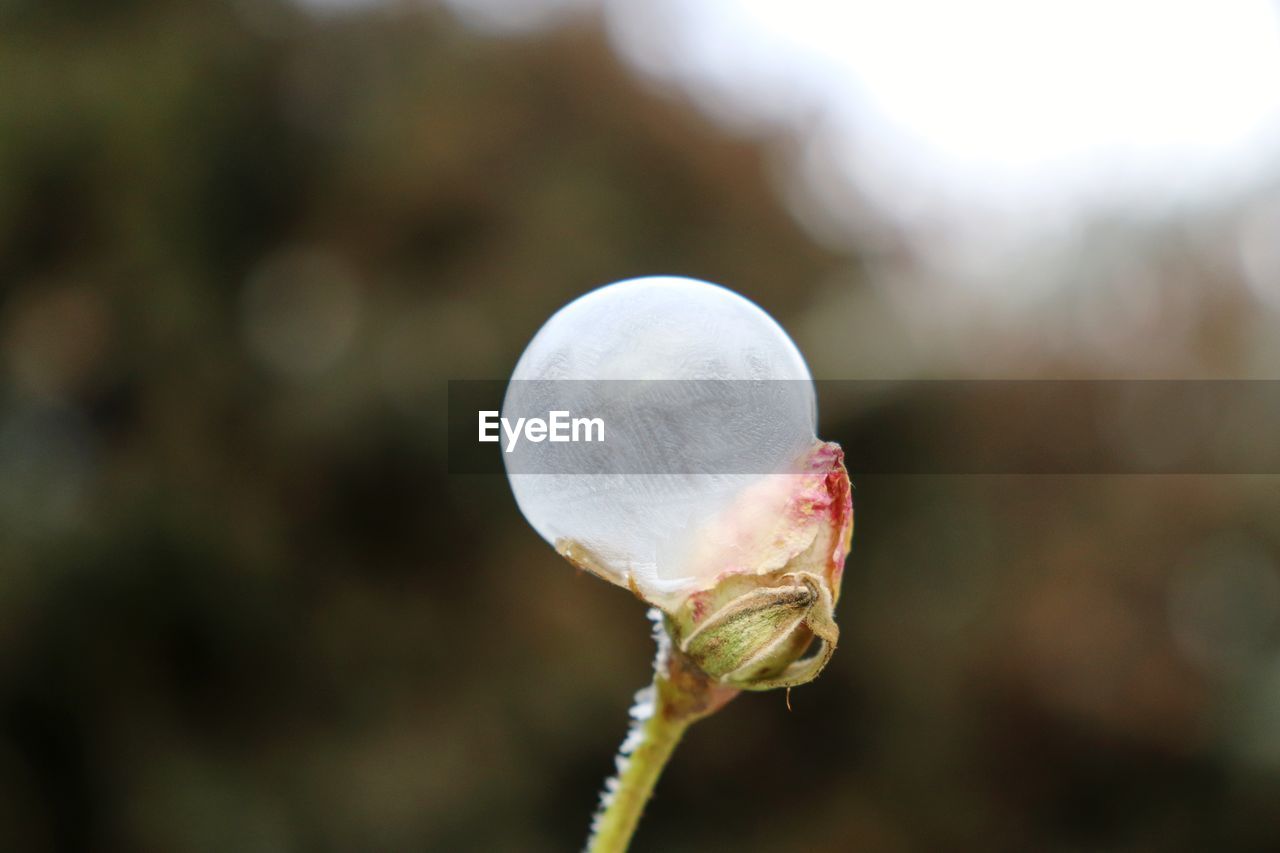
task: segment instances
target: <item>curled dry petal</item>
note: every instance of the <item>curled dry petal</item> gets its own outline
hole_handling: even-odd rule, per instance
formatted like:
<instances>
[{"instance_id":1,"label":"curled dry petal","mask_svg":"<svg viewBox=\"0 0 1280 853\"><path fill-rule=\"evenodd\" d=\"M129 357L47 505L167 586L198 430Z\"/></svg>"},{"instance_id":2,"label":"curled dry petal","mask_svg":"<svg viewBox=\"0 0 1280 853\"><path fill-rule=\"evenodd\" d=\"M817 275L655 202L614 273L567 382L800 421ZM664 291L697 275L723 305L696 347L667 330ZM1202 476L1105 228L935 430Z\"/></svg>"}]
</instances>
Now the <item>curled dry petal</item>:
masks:
<instances>
[{"instance_id":1,"label":"curled dry petal","mask_svg":"<svg viewBox=\"0 0 1280 853\"><path fill-rule=\"evenodd\" d=\"M841 578L852 535L852 510L849 480L843 465L843 452L836 443L817 442L799 464L799 473L767 475L748 489L701 533L691 554L692 575L708 581L705 590L692 596L695 600L731 574L767 575L782 571L804 571L822 579L833 600L838 597Z\"/></svg>"}]
</instances>

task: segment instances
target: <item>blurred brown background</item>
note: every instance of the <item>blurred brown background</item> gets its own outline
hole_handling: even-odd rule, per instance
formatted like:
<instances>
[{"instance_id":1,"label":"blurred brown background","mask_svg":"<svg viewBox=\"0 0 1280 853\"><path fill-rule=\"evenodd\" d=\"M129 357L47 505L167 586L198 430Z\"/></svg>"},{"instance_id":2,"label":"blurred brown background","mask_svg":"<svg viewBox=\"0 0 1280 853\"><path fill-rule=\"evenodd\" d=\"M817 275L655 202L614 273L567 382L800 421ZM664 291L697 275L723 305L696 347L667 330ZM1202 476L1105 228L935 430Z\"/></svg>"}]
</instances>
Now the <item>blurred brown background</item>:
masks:
<instances>
[{"instance_id":1,"label":"blurred brown background","mask_svg":"<svg viewBox=\"0 0 1280 853\"><path fill-rule=\"evenodd\" d=\"M678 94L640 82L617 61L592 17L508 39L478 33L422 3L309 12L274 0L0 0L0 851L560 851L578 849L652 652L642 608L628 594L570 570L523 522L501 477L447 475L443 409L448 378L503 378L542 320L590 287L638 274L677 273L729 284L780 318L821 377L1271 377L1280 365L1280 323L1248 280L1272 246L1265 185L1228 205L1153 222L1114 216L1082 225L1057 260L1008 272L1066 283L1028 308L998 287L964 307L891 228L864 242L815 241L788 212L776 158L795 141L721 129ZM875 477L856 481L857 531L840 611L842 646L822 679L793 693L745 696L691 732L647 812L638 851L1269 850L1280 844L1280 484L1275 477ZM823 411L826 439L850 432L851 413Z\"/></svg>"}]
</instances>

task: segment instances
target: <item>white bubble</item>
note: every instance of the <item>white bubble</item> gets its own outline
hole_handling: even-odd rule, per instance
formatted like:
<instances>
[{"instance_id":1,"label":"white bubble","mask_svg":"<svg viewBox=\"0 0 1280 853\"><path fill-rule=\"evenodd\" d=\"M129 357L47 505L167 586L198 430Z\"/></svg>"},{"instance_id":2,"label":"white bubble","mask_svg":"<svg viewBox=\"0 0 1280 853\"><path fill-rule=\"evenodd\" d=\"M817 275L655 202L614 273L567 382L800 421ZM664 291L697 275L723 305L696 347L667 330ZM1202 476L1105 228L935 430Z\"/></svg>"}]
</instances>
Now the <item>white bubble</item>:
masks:
<instances>
[{"instance_id":1,"label":"white bubble","mask_svg":"<svg viewBox=\"0 0 1280 853\"><path fill-rule=\"evenodd\" d=\"M547 542L575 541L618 583L633 580L648 592L674 592L699 579L686 576L689 537L745 488L772 472L787 471L815 441L816 406L810 374L800 353L782 328L755 304L724 288L687 278L655 277L622 281L589 293L557 312L534 337L516 366L503 408L504 418L557 409L604 420L606 440L600 444L523 443L517 452L503 455L516 499L528 521ZM652 380L645 383L611 382L607 380Z\"/></svg>"}]
</instances>

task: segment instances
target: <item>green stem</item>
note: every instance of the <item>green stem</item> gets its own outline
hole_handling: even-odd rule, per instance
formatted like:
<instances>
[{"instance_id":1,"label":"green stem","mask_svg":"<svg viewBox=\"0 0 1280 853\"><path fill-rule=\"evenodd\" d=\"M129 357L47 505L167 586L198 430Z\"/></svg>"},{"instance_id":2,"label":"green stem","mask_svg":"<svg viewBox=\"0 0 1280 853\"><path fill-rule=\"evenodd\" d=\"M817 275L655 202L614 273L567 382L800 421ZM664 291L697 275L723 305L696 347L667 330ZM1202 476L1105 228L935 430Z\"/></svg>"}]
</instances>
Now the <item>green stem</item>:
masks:
<instances>
[{"instance_id":1,"label":"green stem","mask_svg":"<svg viewBox=\"0 0 1280 853\"><path fill-rule=\"evenodd\" d=\"M620 774L613 783L602 810L596 817L587 847L588 853L625 853L657 781L684 732L692 723L718 710L740 691L714 682L685 656L672 648L664 636L660 636L653 687L639 696L640 703L633 712L637 722L619 756Z\"/></svg>"},{"instance_id":2,"label":"green stem","mask_svg":"<svg viewBox=\"0 0 1280 853\"><path fill-rule=\"evenodd\" d=\"M651 795L658 778L692 719L670 719L661 713L655 712L641 726L639 743L626 761L625 770L616 778L616 785L607 805L596 821L593 835L588 845L588 853L621 853L626 850L635 831L645 806Z\"/></svg>"}]
</instances>

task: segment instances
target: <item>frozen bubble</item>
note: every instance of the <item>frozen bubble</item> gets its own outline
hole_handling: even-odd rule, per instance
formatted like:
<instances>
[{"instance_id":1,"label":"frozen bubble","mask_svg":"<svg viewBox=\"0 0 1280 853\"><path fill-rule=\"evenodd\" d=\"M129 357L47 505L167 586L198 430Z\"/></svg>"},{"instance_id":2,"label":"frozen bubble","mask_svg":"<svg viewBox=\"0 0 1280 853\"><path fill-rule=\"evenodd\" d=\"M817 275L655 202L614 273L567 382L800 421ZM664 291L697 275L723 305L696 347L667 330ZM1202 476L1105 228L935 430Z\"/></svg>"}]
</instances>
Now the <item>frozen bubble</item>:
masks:
<instances>
[{"instance_id":1,"label":"frozen bubble","mask_svg":"<svg viewBox=\"0 0 1280 853\"><path fill-rule=\"evenodd\" d=\"M747 487L771 473L787 472L815 442L816 406L811 378L802 356L782 328L756 305L725 288L683 277L651 277L624 281L590 292L558 311L537 333L518 362L502 410L506 419L565 410L575 417L597 417L604 423L604 442L522 442L503 456L518 506L538 533L551 544L572 543L612 580L625 585L630 581L657 597L707 581L690 575L687 559L693 535Z\"/></svg>"}]
</instances>

